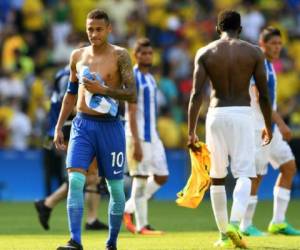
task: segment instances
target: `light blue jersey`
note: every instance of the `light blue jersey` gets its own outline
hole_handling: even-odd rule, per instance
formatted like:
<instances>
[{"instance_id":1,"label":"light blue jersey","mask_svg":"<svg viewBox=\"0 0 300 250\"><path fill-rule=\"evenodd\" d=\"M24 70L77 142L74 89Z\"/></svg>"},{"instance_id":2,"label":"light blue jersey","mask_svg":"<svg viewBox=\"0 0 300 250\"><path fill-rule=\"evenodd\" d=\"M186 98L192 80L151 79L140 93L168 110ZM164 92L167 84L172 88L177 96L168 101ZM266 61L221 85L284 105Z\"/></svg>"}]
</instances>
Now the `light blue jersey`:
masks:
<instances>
[{"instance_id":1,"label":"light blue jersey","mask_svg":"<svg viewBox=\"0 0 300 250\"><path fill-rule=\"evenodd\" d=\"M94 94L87 91L86 90L85 96L85 100L88 107L93 110L103 114L109 114L113 116L116 116L118 112L118 101L117 101L110 97L101 95L99 94ZM94 77L87 66L82 66L80 71L78 75L79 81L81 83L83 82L82 78L85 77L89 79L89 80L93 80ZM96 80L102 85L105 85L105 83L101 76L97 72L96 76Z\"/></svg>"}]
</instances>

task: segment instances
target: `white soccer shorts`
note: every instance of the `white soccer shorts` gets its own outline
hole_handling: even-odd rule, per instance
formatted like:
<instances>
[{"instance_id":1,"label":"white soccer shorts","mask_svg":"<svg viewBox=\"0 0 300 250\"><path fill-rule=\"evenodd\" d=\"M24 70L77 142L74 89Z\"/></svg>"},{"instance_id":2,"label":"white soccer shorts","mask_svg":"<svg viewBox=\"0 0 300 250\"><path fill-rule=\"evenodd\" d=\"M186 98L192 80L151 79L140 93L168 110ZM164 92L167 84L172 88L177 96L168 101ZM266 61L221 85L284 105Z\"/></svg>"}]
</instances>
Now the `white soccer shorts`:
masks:
<instances>
[{"instance_id":1,"label":"white soccer shorts","mask_svg":"<svg viewBox=\"0 0 300 250\"><path fill-rule=\"evenodd\" d=\"M152 175L165 176L169 174L166 157L165 150L162 143L160 139L154 140L156 141L150 142L140 141L142 149L143 155L142 161L138 162L133 159L133 146L132 137L126 137L126 149L128 169L131 176L137 175L148 176Z\"/></svg>"},{"instance_id":2,"label":"white soccer shorts","mask_svg":"<svg viewBox=\"0 0 300 250\"><path fill-rule=\"evenodd\" d=\"M262 131L258 129L255 130L256 153L255 161L256 169L258 175L263 175L267 174L268 167L268 163L270 163L274 169L278 169L281 165L295 159L290 147L286 141L284 141L282 136L277 126L275 126L272 140L270 144L262 147L262 142L261 135Z\"/></svg>"},{"instance_id":3,"label":"white soccer shorts","mask_svg":"<svg viewBox=\"0 0 300 250\"><path fill-rule=\"evenodd\" d=\"M206 120L206 143L211 154L211 167L210 176L213 178L223 178L227 176L228 172L227 168L230 161L230 167L234 178L243 177L256 177L255 164L255 145L254 130L252 109L249 107L243 107L235 106L233 107L225 107L209 108Z\"/></svg>"}]
</instances>

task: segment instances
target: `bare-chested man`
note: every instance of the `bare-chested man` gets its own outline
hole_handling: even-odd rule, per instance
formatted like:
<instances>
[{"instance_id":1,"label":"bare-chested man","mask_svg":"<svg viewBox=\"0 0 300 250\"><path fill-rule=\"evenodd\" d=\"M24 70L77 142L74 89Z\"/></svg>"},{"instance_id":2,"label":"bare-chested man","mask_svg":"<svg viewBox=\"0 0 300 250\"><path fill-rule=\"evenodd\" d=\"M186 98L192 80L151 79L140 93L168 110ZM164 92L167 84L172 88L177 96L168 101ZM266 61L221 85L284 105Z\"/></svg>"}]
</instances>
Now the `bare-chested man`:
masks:
<instances>
[{"instance_id":1,"label":"bare-chested man","mask_svg":"<svg viewBox=\"0 0 300 250\"><path fill-rule=\"evenodd\" d=\"M212 184L210 191L213 210L217 225L222 237L215 245L222 246L229 241L224 238L230 238L236 247L247 248L238 229L239 224L246 210L250 195L251 183L250 177L256 177L255 162L255 151L254 130L252 112L250 107L249 82L252 75L255 79L259 93L259 103L264 117L265 125L262 134L265 144L269 143L272 137L271 124L271 108L269 102L264 65L264 56L258 48L238 38L241 31L240 14L234 11L222 11L218 17L217 30L221 38L200 49L196 54L193 84L188 114L189 131L188 146L193 149L193 145L198 139L195 132L198 119L199 110L202 100L203 89L206 81L210 80L212 89L210 105L206 120L206 142L211 153L211 172ZM233 195L233 202L230 219L228 224L227 205L225 186L225 179L229 162L229 156L232 175L237 179Z\"/></svg>"},{"instance_id":2,"label":"bare-chested man","mask_svg":"<svg viewBox=\"0 0 300 250\"><path fill-rule=\"evenodd\" d=\"M55 131L54 141L58 149L65 149L63 136L61 128L77 102L77 114L73 121L67 156L66 166L68 170L69 188L67 203L68 218L71 237L70 241L64 246L59 246L58 250L74 249L79 250L83 249L81 241L81 223L83 211L83 189L86 178L86 172L94 157L97 159L99 174L106 178L107 183L110 194L109 213L109 237L106 243L106 250L117 250L117 239L121 225L125 202L123 175L123 171L125 159L125 137L123 125L118 117L118 101L123 100L131 102L136 102L136 90L130 57L126 50L108 43L108 36L111 31L111 27L108 15L103 11L97 9L90 12L87 17L86 30L91 46L74 50L70 58L70 80Z\"/></svg>"}]
</instances>

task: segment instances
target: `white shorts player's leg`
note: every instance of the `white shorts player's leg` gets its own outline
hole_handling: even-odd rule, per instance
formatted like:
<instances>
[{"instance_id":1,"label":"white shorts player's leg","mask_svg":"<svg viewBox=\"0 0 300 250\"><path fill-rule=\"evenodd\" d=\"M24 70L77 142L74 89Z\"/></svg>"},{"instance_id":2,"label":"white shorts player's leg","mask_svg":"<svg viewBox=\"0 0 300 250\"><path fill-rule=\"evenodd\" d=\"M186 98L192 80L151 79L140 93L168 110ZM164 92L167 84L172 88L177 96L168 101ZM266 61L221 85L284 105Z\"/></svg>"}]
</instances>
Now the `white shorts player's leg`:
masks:
<instances>
[{"instance_id":1,"label":"white shorts player's leg","mask_svg":"<svg viewBox=\"0 0 300 250\"><path fill-rule=\"evenodd\" d=\"M169 174L166 157L165 150L161 141L162 140L155 140L155 141L151 143L152 159L151 166L149 166L149 169L150 175L147 181L146 194L146 198L149 199L153 196L154 193L158 191L162 184L166 181ZM159 177L164 179L164 182L160 183L155 179Z\"/></svg>"},{"instance_id":2,"label":"white shorts player's leg","mask_svg":"<svg viewBox=\"0 0 300 250\"><path fill-rule=\"evenodd\" d=\"M239 223L245 215L249 201L250 197L251 185L251 180L247 177L241 177L237 179L233 194L233 202L231 211L230 222L235 223Z\"/></svg>"},{"instance_id":3,"label":"white shorts player's leg","mask_svg":"<svg viewBox=\"0 0 300 250\"><path fill-rule=\"evenodd\" d=\"M147 219L147 202L145 194L147 179L145 178L135 178L137 177L133 178L132 191L132 197L134 205L135 211L135 215L137 231L139 231L145 226L148 224Z\"/></svg>"},{"instance_id":4,"label":"white shorts player's leg","mask_svg":"<svg viewBox=\"0 0 300 250\"><path fill-rule=\"evenodd\" d=\"M130 198L126 201L125 206L125 213L129 213L130 214L134 213L134 207L135 209L134 204L134 202L132 196L132 191L131 189L131 194Z\"/></svg>"},{"instance_id":5,"label":"white shorts player's leg","mask_svg":"<svg viewBox=\"0 0 300 250\"><path fill-rule=\"evenodd\" d=\"M285 221L285 217L288 206L290 199L290 192L291 194L290 188L286 188L291 185L292 181L294 175L292 169L297 169L289 164L295 159L290 147L287 142L283 140L282 136L277 126L275 126L273 138L274 141L271 142L270 149L270 156L269 154L271 164L274 168L285 167L289 168L292 167L290 171L285 171L285 169L281 169L282 173L279 176L279 178L285 178L284 182L288 182L289 185L285 186L280 186L280 182L278 180L273 192L274 198L273 210L273 214L272 223L281 223Z\"/></svg>"},{"instance_id":6,"label":"white shorts player's leg","mask_svg":"<svg viewBox=\"0 0 300 250\"><path fill-rule=\"evenodd\" d=\"M213 115L215 114L211 111L207 114L206 125L206 143L211 154L211 169L210 174L211 178L216 178L220 179L225 178L227 174L228 158L228 154L226 140L222 128L223 124L220 121L220 117ZM217 226L220 232L225 234L228 222L227 200L225 186L223 185L212 185L210 188L210 194L212 206L213 211Z\"/></svg>"},{"instance_id":7,"label":"white shorts player's leg","mask_svg":"<svg viewBox=\"0 0 300 250\"><path fill-rule=\"evenodd\" d=\"M247 228L253 224L253 219L255 212L258 200L258 199L257 195L251 195L249 201L247 209L245 214L241 222L240 227L241 231L245 231Z\"/></svg>"},{"instance_id":8,"label":"white shorts player's leg","mask_svg":"<svg viewBox=\"0 0 300 250\"><path fill-rule=\"evenodd\" d=\"M257 166L257 170L259 174L266 174L267 172L268 163L269 161L274 169L279 169L283 165L295 159L290 147L287 142L283 140L282 136L277 126L276 125L273 134L273 138L270 144L266 147L258 147L258 151L256 159ZM290 198L290 189L283 187L279 186L278 181L277 184L274 188L273 192L274 198L273 210L273 214L272 223L279 223L284 222L286 213ZM257 134L258 141L260 139Z\"/></svg>"},{"instance_id":9,"label":"white shorts player's leg","mask_svg":"<svg viewBox=\"0 0 300 250\"><path fill-rule=\"evenodd\" d=\"M228 158L230 154L232 175L237 179L237 181L233 197L233 204L231 214L231 221L236 223L240 221L244 215L249 201L251 185L250 177L256 176L255 172L254 157L254 133L252 113L251 108L245 107L230 107L226 108L218 108L210 109L208 113L206 125L207 138L206 142L211 153L211 177L218 179L225 178L227 174ZM214 209L214 213L216 213L218 209ZM216 207L214 204L212 208Z\"/></svg>"},{"instance_id":10,"label":"white shorts player's leg","mask_svg":"<svg viewBox=\"0 0 300 250\"><path fill-rule=\"evenodd\" d=\"M226 233L226 229L228 224L228 220L227 203L226 193L225 186L221 185L223 186L212 185L210 188L210 193L212 206L217 226L220 232L224 234Z\"/></svg>"},{"instance_id":11,"label":"white shorts player's leg","mask_svg":"<svg viewBox=\"0 0 300 250\"><path fill-rule=\"evenodd\" d=\"M291 190L276 186L275 185L273 193L274 197L273 211L273 215L272 222L275 223L282 223L285 221L285 217L287 209L290 199L290 191Z\"/></svg>"}]
</instances>

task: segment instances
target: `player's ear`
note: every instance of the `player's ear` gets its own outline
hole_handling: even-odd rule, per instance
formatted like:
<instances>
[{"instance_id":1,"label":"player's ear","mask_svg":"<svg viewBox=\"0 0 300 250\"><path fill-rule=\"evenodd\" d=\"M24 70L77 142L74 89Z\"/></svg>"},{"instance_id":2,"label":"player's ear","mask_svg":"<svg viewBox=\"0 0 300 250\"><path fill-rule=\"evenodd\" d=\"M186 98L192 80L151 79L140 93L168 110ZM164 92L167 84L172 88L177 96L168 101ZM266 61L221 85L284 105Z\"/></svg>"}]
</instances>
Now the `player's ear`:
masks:
<instances>
[{"instance_id":1,"label":"player's ear","mask_svg":"<svg viewBox=\"0 0 300 250\"><path fill-rule=\"evenodd\" d=\"M242 30L242 26L240 26L238 30L238 34L241 34Z\"/></svg>"},{"instance_id":2,"label":"player's ear","mask_svg":"<svg viewBox=\"0 0 300 250\"><path fill-rule=\"evenodd\" d=\"M263 48L265 44L264 43L262 39L260 38L258 42L259 43L259 47Z\"/></svg>"},{"instance_id":3,"label":"player's ear","mask_svg":"<svg viewBox=\"0 0 300 250\"><path fill-rule=\"evenodd\" d=\"M108 31L109 33L112 32L112 27L111 23L106 24L108 25Z\"/></svg>"}]
</instances>

